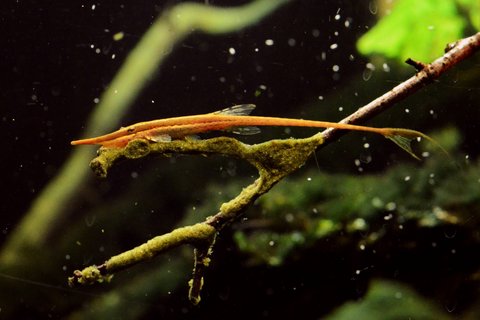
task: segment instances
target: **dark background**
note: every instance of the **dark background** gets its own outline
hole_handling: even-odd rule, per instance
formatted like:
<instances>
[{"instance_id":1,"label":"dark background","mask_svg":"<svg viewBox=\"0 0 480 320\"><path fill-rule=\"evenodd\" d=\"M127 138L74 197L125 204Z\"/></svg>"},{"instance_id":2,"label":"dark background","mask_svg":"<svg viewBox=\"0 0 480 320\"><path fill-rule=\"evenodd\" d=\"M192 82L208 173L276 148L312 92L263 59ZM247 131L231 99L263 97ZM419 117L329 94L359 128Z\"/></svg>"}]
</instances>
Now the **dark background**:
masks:
<instances>
[{"instance_id":1,"label":"dark background","mask_svg":"<svg viewBox=\"0 0 480 320\"><path fill-rule=\"evenodd\" d=\"M221 36L194 34L178 45L136 102L122 124L172 116L206 113L241 103L256 103L255 115L315 118L336 121L408 77L413 71L392 62L392 74L376 74L366 82L361 78L367 59L356 52L354 43L376 20L370 1L326 1L302 0L286 5L257 25L237 33ZM3 150L0 162L3 169L0 209L1 243L5 240L47 182L55 175L71 151L70 141L81 136L87 117L95 106L94 99L100 96L128 54L161 11L181 1L84 2L80 3L22 1L5 3L0 11L2 42L0 47L2 88L0 130ZM191 307L186 299L187 286L175 291L159 305L149 300L131 301L132 304L146 304L151 313L177 318L188 315L200 317L210 314L239 318L246 315L270 318L306 314L310 319L325 314L344 301L361 297L365 292L368 278L350 279L354 257L342 257L328 252L328 243L311 249L283 268L257 267L245 269L227 230L221 237L214 269L208 276L204 297L205 304L198 308ZM457 125L464 134L463 151L474 159L478 152L477 121L468 121L478 118L478 87L463 86L461 67L420 93L419 98L405 102L413 114L409 116L402 111L386 113L376 120L383 126L408 127L414 129L430 129L447 124ZM91 200L84 191L75 212L79 214L89 201L90 205L114 198L130 187L132 170L140 172L154 163L149 161L123 165L108 182L92 180L88 186L97 190L98 199ZM118 247L129 248L152 236L168 231L177 217L143 217L136 217L149 230L143 235L125 233L107 241L120 241L108 251L92 254L91 263L116 253ZM320 158L325 170L359 173L352 160L362 156L362 135L356 137L359 147L352 147L343 140L343 145L326 148ZM156 170L160 182L167 177L180 177L188 180L200 177L202 186L225 178L217 171L193 172L183 166L189 159L181 159L173 165L173 173L162 175L162 167L170 165L164 160ZM19 282L18 315L62 317L70 311L23 300L21 290L28 291L38 285ZM378 161L364 165L366 172L379 172L404 157L392 146L378 142L379 149L371 151ZM413 258L400 252L383 265L377 263L378 275L390 277L401 268L404 275L418 270L409 266L408 260ZM182 210L184 198L169 194L168 185L158 185L158 191L167 196L162 205L174 211ZM58 292L60 298L88 300L88 294L109 289L96 286L75 294ZM185 198L200 204L203 190L197 186ZM455 105L443 104L439 95L446 92L455 97ZM249 1L210 1L212 5L238 5ZM125 33L124 39L117 42L111 37L120 30ZM440 254L431 259L425 269L440 262ZM123 213L118 219L125 222L126 230L131 217ZM139 193L131 201L147 201L145 194ZM284 132L273 129L265 134L286 136ZM84 261L72 261L67 274ZM265 46L265 39L274 39L274 46ZM425 284L418 289L428 292L434 290ZM314 276L317 274L334 274L328 279ZM322 287L322 300L318 301L317 287ZM41 288L46 295L56 289ZM432 107L436 108L434 118L428 113ZM338 73L331 71L334 65L341 67ZM229 55L229 47L235 48L235 55ZM329 49L333 43L339 44L337 49ZM351 251L347 244L342 250Z\"/></svg>"}]
</instances>

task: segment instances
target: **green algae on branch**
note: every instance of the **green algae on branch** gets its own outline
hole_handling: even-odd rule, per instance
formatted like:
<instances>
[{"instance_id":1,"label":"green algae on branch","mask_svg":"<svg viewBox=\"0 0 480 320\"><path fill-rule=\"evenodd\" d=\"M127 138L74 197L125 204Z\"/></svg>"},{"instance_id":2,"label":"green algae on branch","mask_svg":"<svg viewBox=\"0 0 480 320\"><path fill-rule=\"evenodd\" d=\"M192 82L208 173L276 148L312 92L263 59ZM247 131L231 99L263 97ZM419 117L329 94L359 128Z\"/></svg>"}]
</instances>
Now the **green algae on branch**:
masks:
<instances>
[{"instance_id":1,"label":"green algae on branch","mask_svg":"<svg viewBox=\"0 0 480 320\"><path fill-rule=\"evenodd\" d=\"M111 148L100 148L97 157L91 161L90 166L96 175L100 177L106 177L109 169L120 160L127 159L138 159L152 154L170 156L173 154L191 154L212 155L217 154L229 156L234 156L246 160L258 169L260 176L265 175L271 177L276 175L276 173L283 173L282 177L297 169L302 166L311 154L323 141L322 136L318 134L309 138L299 139L272 140L260 144L252 145L247 145L233 138L225 137L221 137L203 140L176 140L168 142L158 142L154 143L141 139L131 141L126 147L121 149Z\"/></svg>"},{"instance_id":2,"label":"green algae on branch","mask_svg":"<svg viewBox=\"0 0 480 320\"><path fill-rule=\"evenodd\" d=\"M243 189L237 197L221 205L219 212L201 223L176 229L169 233L156 237L137 247L113 257L100 266L90 266L81 271L76 269L73 276L69 278L69 285L97 283L110 279L114 273L138 263L148 260L168 250L184 244L192 244L195 248L195 260L192 278L189 284L189 299L193 304L197 304L201 301L200 294L204 279L204 270L208 267L213 246L217 232L240 216L258 197L267 192L280 180L303 165L310 156L323 141L322 135L318 134L308 138L300 139L273 140L254 145L245 144L235 139L227 137L222 137L203 140L177 140L169 142L158 142L154 143L144 140L133 140L124 149L115 149L101 148L97 157L89 164L98 176L105 177L110 167L120 159L136 159L154 154L168 156L172 154L196 154L209 155L218 154L237 157L245 160L257 168L260 177Z\"/></svg>"},{"instance_id":3,"label":"green algae on branch","mask_svg":"<svg viewBox=\"0 0 480 320\"><path fill-rule=\"evenodd\" d=\"M114 273L129 267L135 264L149 260L161 253L184 244L191 244L197 246L201 246L201 244L206 242L210 245L215 237L216 231L213 227L205 223L199 223L192 226L178 228L169 233L155 237L143 244L132 249L110 258L103 264L99 266L89 266L82 270L75 270L73 276L68 278L68 282L70 286L87 284L91 284L99 282L109 281Z\"/></svg>"}]
</instances>

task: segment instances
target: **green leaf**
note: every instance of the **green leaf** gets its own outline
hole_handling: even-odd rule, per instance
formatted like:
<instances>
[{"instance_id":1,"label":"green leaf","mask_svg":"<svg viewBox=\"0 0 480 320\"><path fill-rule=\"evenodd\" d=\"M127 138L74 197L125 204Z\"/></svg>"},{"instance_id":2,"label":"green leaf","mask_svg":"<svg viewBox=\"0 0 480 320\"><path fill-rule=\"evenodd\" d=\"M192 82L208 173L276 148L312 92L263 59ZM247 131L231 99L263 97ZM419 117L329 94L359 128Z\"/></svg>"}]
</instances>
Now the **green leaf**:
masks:
<instances>
[{"instance_id":1,"label":"green leaf","mask_svg":"<svg viewBox=\"0 0 480 320\"><path fill-rule=\"evenodd\" d=\"M364 55L378 54L403 61L410 57L422 61L431 61L442 54L447 43L455 41L463 36L463 30L466 24L465 19L459 15L456 4L454 0L421 0L398 0L389 15L384 17L368 32L361 37L357 43L357 49Z\"/></svg>"}]
</instances>

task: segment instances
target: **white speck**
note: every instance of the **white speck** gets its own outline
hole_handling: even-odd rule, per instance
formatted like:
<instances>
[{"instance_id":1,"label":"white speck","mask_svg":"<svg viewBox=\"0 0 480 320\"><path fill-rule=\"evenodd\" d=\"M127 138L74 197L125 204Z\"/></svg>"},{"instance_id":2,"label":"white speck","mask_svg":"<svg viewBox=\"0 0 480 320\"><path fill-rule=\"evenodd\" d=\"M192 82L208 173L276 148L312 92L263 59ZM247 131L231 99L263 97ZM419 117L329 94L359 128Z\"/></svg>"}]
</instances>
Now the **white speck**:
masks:
<instances>
[{"instance_id":1,"label":"white speck","mask_svg":"<svg viewBox=\"0 0 480 320\"><path fill-rule=\"evenodd\" d=\"M364 248L366 248L364 244L360 244L359 248L361 249L359 250L363 250L362 251L366 249Z\"/></svg>"},{"instance_id":2,"label":"white speck","mask_svg":"<svg viewBox=\"0 0 480 320\"><path fill-rule=\"evenodd\" d=\"M395 298L397 299L401 299L403 296L404 295L400 292L396 292L395 294Z\"/></svg>"},{"instance_id":3,"label":"white speck","mask_svg":"<svg viewBox=\"0 0 480 320\"><path fill-rule=\"evenodd\" d=\"M382 66L384 72L390 72L390 68L388 64L387 63L383 63Z\"/></svg>"},{"instance_id":4,"label":"white speck","mask_svg":"<svg viewBox=\"0 0 480 320\"><path fill-rule=\"evenodd\" d=\"M312 178L311 177L307 177L307 181L312 181Z\"/></svg>"},{"instance_id":5,"label":"white speck","mask_svg":"<svg viewBox=\"0 0 480 320\"><path fill-rule=\"evenodd\" d=\"M102 246L100 246L98 250L101 252L104 252L105 250L106 249Z\"/></svg>"},{"instance_id":6,"label":"white speck","mask_svg":"<svg viewBox=\"0 0 480 320\"><path fill-rule=\"evenodd\" d=\"M324 97L322 96L318 96L319 101L320 100L324 100Z\"/></svg>"},{"instance_id":7,"label":"white speck","mask_svg":"<svg viewBox=\"0 0 480 320\"><path fill-rule=\"evenodd\" d=\"M275 243L272 239L270 242L269 240L269 245L272 246L276 245L275 244Z\"/></svg>"},{"instance_id":8,"label":"white speck","mask_svg":"<svg viewBox=\"0 0 480 320\"><path fill-rule=\"evenodd\" d=\"M334 72L338 72L340 69L341 68L337 65L334 65L332 68L332 69Z\"/></svg>"},{"instance_id":9,"label":"white speck","mask_svg":"<svg viewBox=\"0 0 480 320\"><path fill-rule=\"evenodd\" d=\"M338 36L339 34L338 30L337 32L336 30L334 33L335 36Z\"/></svg>"},{"instance_id":10,"label":"white speck","mask_svg":"<svg viewBox=\"0 0 480 320\"><path fill-rule=\"evenodd\" d=\"M435 26L431 25L426 28L430 31L433 31L435 28Z\"/></svg>"},{"instance_id":11,"label":"white speck","mask_svg":"<svg viewBox=\"0 0 480 320\"><path fill-rule=\"evenodd\" d=\"M236 52L236 50L232 47L231 46L228 50L228 51L230 55L234 55Z\"/></svg>"},{"instance_id":12,"label":"white speck","mask_svg":"<svg viewBox=\"0 0 480 320\"><path fill-rule=\"evenodd\" d=\"M361 270L356 270L355 272L358 276L361 272Z\"/></svg>"},{"instance_id":13,"label":"white speck","mask_svg":"<svg viewBox=\"0 0 480 320\"><path fill-rule=\"evenodd\" d=\"M334 18L336 20L340 20L341 16L340 14L336 14Z\"/></svg>"},{"instance_id":14,"label":"white speck","mask_svg":"<svg viewBox=\"0 0 480 320\"><path fill-rule=\"evenodd\" d=\"M267 88L267 86L263 84L259 85L259 88L262 90L266 90Z\"/></svg>"},{"instance_id":15,"label":"white speck","mask_svg":"<svg viewBox=\"0 0 480 320\"><path fill-rule=\"evenodd\" d=\"M94 44L91 44L90 47L92 50L94 48Z\"/></svg>"},{"instance_id":16,"label":"white speck","mask_svg":"<svg viewBox=\"0 0 480 320\"><path fill-rule=\"evenodd\" d=\"M410 181L411 177L409 176L405 176L404 179L404 181Z\"/></svg>"},{"instance_id":17,"label":"white speck","mask_svg":"<svg viewBox=\"0 0 480 320\"><path fill-rule=\"evenodd\" d=\"M433 109L432 109L430 110L429 111L430 115L434 115L434 113L435 113Z\"/></svg>"},{"instance_id":18,"label":"white speck","mask_svg":"<svg viewBox=\"0 0 480 320\"><path fill-rule=\"evenodd\" d=\"M112 60L115 59L116 55L114 54L112 54L111 58Z\"/></svg>"},{"instance_id":19,"label":"white speck","mask_svg":"<svg viewBox=\"0 0 480 320\"><path fill-rule=\"evenodd\" d=\"M96 6L94 3L91 7L91 10L95 10Z\"/></svg>"},{"instance_id":20,"label":"white speck","mask_svg":"<svg viewBox=\"0 0 480 320\"><path fill-rule=\"evenodd\" d=\"M427 151L423 151L425 152L422 152L421 156L425 158L428 158L430 155L431 154Z\"/></svg>"},{"instance_id":21,"label":"white speck","mask_svg":"<svg viewBox=\"0 0 480 320\"><path fill-rule=\"evenodd\" d=\"M343 111L343 107L339 107L338 109L341 113Z\"/></svg>"},{"instance_id":22,"label":"white speck","mask_svg":"<svg viewBox=\"0 0 480 320\"><path fill-rule=\"evenodd\" d=\"M274 45L274 43L273 39L266 39L265 41L265 45L270 46Z\"/></svg>"},{"instance_id":23,"label":"white speck","mask_svg":"<svg viewBox=\"0 0 480 320\"><path fill-rule=\"evenodd\" d=\"M255 48L254 50L255 52L259 52L259 48Z\"/></svg>"},{"instance_id":24,"label":"white speck","mask_svg":"<svg viewBox=\"0 0 480 320\"><path fill-rule=\"evenodd\" d=\"M226 82L226 78L222 76L222 77L219 78L219 80L221 83L225 83Z\"/></svg>"},{"instance_id":25,"label":"white speck","mask_svg":"<svg viewBox=\"0 0 480 320\"><path fill-rule=\"evenodd\" d=\"M361 165L361 161L359 159L355 159L354 162L355 166L357 166L357 167Z\"/></svg>"},{"instance_id":26,"label":"white speck","mask_svg":"<svg viewBox=\"0 0 480 320\"><path fill-rule=\"evenodd\" d=\"M369 62L369 63L366 64L366 68L373 71L376 69L374 64L373 64Z\"/></svg>"},{"instance_id":27,"label":"white speck","mask_svg":"<svg viewBox=\"0 0 480 320\"><path fill-rule=\"evenodd\" d=\"M132 173L131 171L131 178L134 179L138 178L139 175L138 172L133 171Z\"/></svg>"},{"instance_id":28,"label":"white speck","mask_svg":"<svg viewBox=\"0 0 480 320\"><path fill-rule=\"evenodd\" d=\"M408 113L411 111L407 108L405 108L405 113L409 114Z\"/></svg>"},{"instance_id":29,"label":"white speck","mask_svg":"<svg viewBox=\"0 0 480 320\"><path fill-rule=\"evenodd\" d=\"M320 33L321 32L317 29L313 29L312 32L312 36L316 38L317 37L319 37Z\"/></svg>"},{"instance_id":30,"label":"white speck","mask_svg":"<svg viewBox=\"0 0 480 320\"><path fill-rule=\"evenodd\" d=\"M296 45L296 40L294 38L290 38L289 40L288 38L288 45L292 47Z\"/></svg>"},{"instance_id":31,"label":"white speck","mask_svg":"<svg viewBox=\"0 0 480 320\"><path fill-rule=\"evenodd\" d=\"M387 214L389 215L384 216L384 220L387 221L392 219L393 217L393 215L391 214Z\"/></svg>"},{"instance_id":32,"label":"white speck","mask_svg":"<svg viewBox=\"0 0 480 320\"><path fill-rule=\"evenodd\" d=\"M348 18L346 21L345 19L344 25L347 29L348 28L350 27L350 21Z\"/></svg>"},{"instance_id":33,"label":"white speck","mask_svg":"<svg viewBox=\"0 0 480 320\"><path fill-rule=\"evenodd\" d=\"M321 54L321 58L324 62L326 59L326 52L322 52Z\"/></svg>"},{"instance_id":34,"label":"white speck","mask_svg":"<svg viewBox=\"0 0 480 320\"><path fill-rule=\"evenodd\" d=\"M335 43L330 45L330 49L334 50L339 47L338 46L338 45L339 44Z\"/></svg>"},{"instance_id":35,"label":"white speck","mask_svg":"<svg viewBox=\"0 0 480 320\"><path fill-rule=\"evenodd\" d=\"M352 54L349 55L349 60L352 61L356 60L355 59L355 56Z\"/></svg>"},{"instance_id":36,"label":"white speck","mask_svg":"<svg viewBox=\"0 0 480 320\"><path fill-rule=\"evenodd\" d=\"M368 149L370 147L369 143L364 143L363 147L366 149Z\"/></svg>"},{"instance_id":37,"label":"white speck","mask_svg":"<svg viewBox=\"0 0 480 320\"><path fill-rule=\"evenodd\" d=\"M152 105L154 103L156 102L153 100L151 100Z\"/></svg>"},{"instance_id":38,"label":"white speck","mask_svg":"<svg viewBox=\"0 0 480 320\"><path fill-rule=\"evenodd\" d=\"M100 100L99 98L94 98L93 101L95 104L98 104Z\"/></svg>"},{"instance_id":39,"label":"white speck","mask_svg":"<svg viewBox=\"0 0 480 320\"><path fill-rule=\"evenodd\" d=\"M95 51L95 53L99 54L101 51L99 48L96 48Z\"/></svg>"},{"instance_id":40,"label":"white speck","mask_svg":"<svg viewBox=\"0 0 480 320\"><path fill-rule=\"evenodd\" d=\"M68 254L66 254L65 257L66 260L70 260L71 256Z\"/></svg>"}]
</instances>

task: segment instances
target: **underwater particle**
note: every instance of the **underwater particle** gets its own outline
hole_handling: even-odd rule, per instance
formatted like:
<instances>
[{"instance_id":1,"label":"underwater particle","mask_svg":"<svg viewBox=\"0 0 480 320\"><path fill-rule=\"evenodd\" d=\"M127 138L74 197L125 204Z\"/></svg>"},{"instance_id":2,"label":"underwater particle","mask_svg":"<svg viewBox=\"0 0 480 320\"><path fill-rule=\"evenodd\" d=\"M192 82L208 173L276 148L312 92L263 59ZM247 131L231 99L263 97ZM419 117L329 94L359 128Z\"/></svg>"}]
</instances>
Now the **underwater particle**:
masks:
<instances>
[{"instance_id":1,"label":"underwater particle","mask_svg":"<svg viewBox=\"0 0 480 320\"><path fill-rule=\"evenodd\" d=\"M364 244L360 244L359 246L360 250L364 251L366 247L365 246Z\"/></svg>"},{"instance_id":2,"label":"underwater particle","mask_svg":"<svg viewBox=\"0 0 480 320\"><path fill-rule=\"evenodd\" d=\"M372 206L375 208L382 208L384 203L383 203L382 199L381 199L378 197L374 197L372 200Z\"/></svg>"},{"instance_id":3,"label":"underwater particle","mask_svg":"<svg viewBox=\"0 0 480 320\"><path fill-rule=\"evenodd\" d=\"M356 231L361 230L365 230L367 226L366 221L362 218L357 218L352 222L351 227L352 229Z\"/></svg>"},{"instance_id":4,"label":"underwater particle","mask_svg":"<svg viewBox=\"0 0 480 320\"><path fill-rule=\"evenodd\" d=\"M404 112L405 110L405 114L406 112L407 114L411 111L407 108L405 108Z\"/></svg>"},{"instance_id":5,"label":"underwater particle","mask_svg":"<svg viewBox=\"0 0 480 320\"><path fill-rule=\"evenodd\" d=\"M321 32L317 29L313 29L312 32L312 36L316 38L317 37L319 37L320 33Z\"/></svg>"},{"instance_id":6,"label":"underwater particle","mask_svg":"<svg viewBox=\"0 0 480 320\"><path fill-rule=\"evenodd\" d=\"M221 83L225 83L226 82L226 78L223 76L222 75L219 79L219 80Z\"/></svg>"},{"instance_id":7,"label":"underwater particle","mask_svg":"<svg viewBox=\"0 0 480 320\"><path fill-rule=\"evenodd\" d=\"M338 48L338 45L339 44L335 43L330 45L330 49L334 50Z\"/></svg>"},{"instance_id":8,"label":"underwater particle","mask_svg":"<svg viewBox=\"0 0 480 320\"><path fill-rule=\"evenodd\" d=\"M389 215L386 215L383 217L385 221L388 221L392 219L393 217L393 215L391 214L387 214Z\"/></svg>"},{"instance_id":9,"label":"underwater particle","mask_svg":"<svg viewBox=\"0 0 480 320\"><path fill-rule=\"evenodd\" d=\"M230 47L228 50L229 54L231 55L235 55L236 51L233 47Z\"/></svg>"},{"instance_id":10,"label":"underwater particle","mask_svg":"<svg viewBox=\"0 0 480 320\"><path fill-rule=\"evenodd\" d=\"M112 54L111 57L112 60L115 59L116 55L114 54Z\"/></svg>"},{"instance_id":11,"label":"underwater particle","mask_svg":"<svg viewBox=\"0 0 480 320\"><path fill-rule=\"evenodd\" d=\"M359 167L361 165L361 161L359 159L355 159L354 162L355 166Z\"/></svg>"},{"instance_id":12,"label":"underwater particle","mask_svg":"<svg viewBox=\"0 0 480 320\"><path fill-rule=\"evenodd\" d=\"M370 1L368 7L371 14L376 15L378 13L378 9L377 2L375 1Z\"/></svg>"},{"instance_id":13,"label":"underwater particle","mask_svg":"<svg viewBox=\"0 0 480 320\"><path fill-rule=\"evenodd\" d=\"M402 299L403 298L403 294L400 292L396 292L395 294L395 298L398 299Z\"/></svg>"},{"instance_id":14,"label":"underwater particle","mask_svg":"<svg viewBox=\"0 0 480 320\"><path fill-rule=\"evenodd\" d=\"M269 242L269 246L273 247L275 245L275 241L271 240Z\"/></svg>"},{"instance_id":15,"label":"underwater particle","mask_svg":"<svg viewBox=\"0 0 480 320\"><path fill-rule=\"evenodd\" d=\"M274 43L273 39L266 39L265 41L265 45L269 46L273 46L274 44Z\"/></svg>"},{"instance_id":16,"label":"underwater particle","mask_svg":"<svg viewBox=\"0 0 480 320\"><path fill-rule=\"evenodd\" d=\"M390 72L390 68L388 64L387 63L383 63L382 66L382 68L384 72Z\"/></svg>"},{"instance_id":17,"label":"underwater particle","mask_svg":"<svg viewBox=\"0 0 480 320\"><path fill-rule=\"evenodd\" d=\"M409 176L405 176L404 179L404 181L410 181L411 177Z\"/></svg>"},{"instance_id":18,"label":"underwater particle","mask_svg":"<svg viewBox=\"0 0 480 320\"><path fill-rule=\"evenodd\" d=\"M430 31L433 31L435 28L435 26L431 25L426 28Z\"/></svg>"},{"instance_id":19,"label":"underwater particle","mask_svg":"<svg viewBox=\"0 0 480 320\"><path fill-rule=\"evenodd\" d=\"M347 18L344 23L345 28L349 28L351 24L351 19L349 18Z\"/></svg>"},{"instance_id":20,"label":"underwater particle","mask_svg":"<svg viewBox=\"0 0 480 320\"><path fill-rule=\"evenodd\" d=\"M118 32L113 35L113 40L115 41L119 41L123 39L125 35L124 32Z\"/></svg>"},{"instance_id":21,"label":"underwater particle","mask_svg":"<svg viewBox=\"0 0 480 320\"><path fill-rule=\"evenodd\" d=\"M320 100L324 100L324 97L320 95L321 96L318 96L319 101Z\"/></svg>"},{"instance_id":22,"label":"underwater particle","mask_svg":"<svg viewBox=\"0 0 480 320\"><path fill-rule=\"evenodd\" d=\"M96 6L94 3L91 7L92 12L94 9L95 11Z\"/></svg>"},{"instance_id":23,"label":"underwater particle","mask_svg":"<svg viewBox=\"0 0 480 320\"><path fill-rule=\"evenodd\" d=\"M425 152L422 152L421 156L425 158L428 158L430 155L431 154L427 151L423 151Z\"/></svg>"},{"instance_id":24,"label":"underwater particle","mask_svg":"<svg viewBox=\"0 0 480 320\"><path fill-rule=\"evenodd\" d=\"M334 17L334 19L338 21L339 19L340 21L341 15L337 13Z\"/></svg>"},{"instance_id":25,"label":"underwater particle","mask_svg":"<svg viewBox=\"0 0 480 320\"><path fill-rule=\"evenodd\" d=\"M131 173L131 178L134 179L138 178L139 174L137 173L139 172L133 171Z\"/></svg>"},{"instance_id":26,"label":"underwater particle","mask_svg":"<svg viewBox=\"0 0 480 320\"><path fill-rule=\"evenodd\" d=\"M369 143L364 143L363 147L366 149L368 149L370 147Z\"/></svg>"},{"instance_id":27,"label":"underwater particle","mask_svg":"<svg viewBox=\"0 0 480 320\"><path fill-rule=\"evenodd\" d=\"M397 206L395 202L389 202L385 205L385 209L388 211L394 211L397 207Z\"/></svg>"},{"instance_id":28,"label":"underwater particle","mask_svg":"<svg viewBox=\"0 0 480 320\"><path fill-rule=\"evenodd\" d=\"M95 54L96 53L98 54L102 52L101 51L99 48L96 48L95 50Z\"/></svg>"},{"instance_id":29,"label":"underwater particle","mask_svg":"<svg viewBox=\"0 0 480 320\"><path fill-rule=\"evenodd\" d=\"M341 113L343 111L343 107L339 107L338 109Z\"/></svg>"},{"instance_id":30,"label":"underwater particle","mask_svg":"<svg viewBox=\"0 0 480 320\"><path fill-rule=\"evenodd\" d=\"M334 72L338 72L340 69L341 68L337 65L333 65L332 69Z\"/></svg>"},{"instance_id":31,"label":"underwater particle","mask_svg":"<svg viewBox=\"0 0 480 320\"><path fill-rule=\"evenodd\" d=\"M71 256L68 254L65 255L65 260L70 260Z\"/></svg>"},{"instance_id":32,"label":"underwater particle","mask_svg":"<svg viewBox=\"0 0 480 320\"><path fill-rule=\"evenodd\" d=\"M311 177L307 177L307 181L312 181L312 178Z\"/></svg>"},{"instance_id":33,"label":"underwater particle","mask_svg":"<svg viewBox=\"0 0 480 320\"><path fill-rule=\"evenodd\" d=\"M291 213L289 213L285 215L285 218L286 222L290 223L293 222L294 218L294 215Z\"/></svg>"},{"instance_id":34,"label":"underwater particle","mask_svg":"<svg viewBox=\"0 0 480 320\"><path fill-rule=\"evenodd\" d=\"M296 45L296 40L293 38L289 38L287 42L290 47L292 47Z\"/></svg>"}]
</instances>

